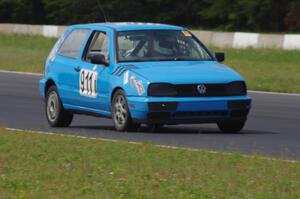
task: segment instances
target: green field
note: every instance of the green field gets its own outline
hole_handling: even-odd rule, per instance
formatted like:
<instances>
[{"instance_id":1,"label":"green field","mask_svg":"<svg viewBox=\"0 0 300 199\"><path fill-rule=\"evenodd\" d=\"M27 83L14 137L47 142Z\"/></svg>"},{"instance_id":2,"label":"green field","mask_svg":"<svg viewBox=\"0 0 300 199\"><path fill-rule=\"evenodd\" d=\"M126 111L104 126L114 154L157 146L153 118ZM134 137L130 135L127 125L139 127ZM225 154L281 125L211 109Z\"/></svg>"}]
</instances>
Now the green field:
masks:
<instances>
[{"instance_id":1,"label":"green field","mask_svg":"<svg viewBox=\"0 0 300 199\"><path fill-rule=\"evenodd\" d=\"M0 33L0 69L5 70L15 71L36 72L40 73L43 72L45 60L54 44L56 41L56 39L52 39L39 36L17 35L11 35Z\"/></svg>"},{"instance_id":2,"label":"green field","mask_svg":"<svg viewBox=\"0 0 300 199\"><path fill-rule=\"evenodd\" d=\"M243 75L248 83L249 89L255 90L300 93L300 51L287 51L271 49L245 49L241 50L235 49L223 49L211 48L217 51L222 51L226 53L226 59L225 64L227 64L235 69ZM47 56L56 39L51 39L38 36L10 35L0 34L0 69L16 71L37 72L43 72L44 63Z\"/></svg>"},{"instance_id":3,"label":"green field","mask_svg":"<svg viewBox=\"0 0 300 199\"><path fill-rule=\"evenodd\" d=\"M235 69L243 75L248 83L248 87L253 90L270 91L283 92L296 93L300 93L300 51L285 51L277 49L245 49L241 50L235 49L222 49L212 48L216 51L221 51L226 53L226 59L225 63Z\"/></svg>"},{"instance_id":4,"label":"green field","mask_svg":"<svg viewBox=\"0 0 300 199\"><path fill-rule=\"evenodd\" d=\"M231 155L219 153L212 153L205 151L193 151L185 149L176 149L162 148L149 143L145 143L137 145L124 142L112 142L71 137L63 137L56 135L45 135L8 131L0 128L0 198L44 198L167 198L227 198L260 198L264 199L273 198L288 198L292 199L300 197L300 162L289 162L281 160L268 160L257 156L245 157L237 153Z\"/></svg>"}]
</instances>

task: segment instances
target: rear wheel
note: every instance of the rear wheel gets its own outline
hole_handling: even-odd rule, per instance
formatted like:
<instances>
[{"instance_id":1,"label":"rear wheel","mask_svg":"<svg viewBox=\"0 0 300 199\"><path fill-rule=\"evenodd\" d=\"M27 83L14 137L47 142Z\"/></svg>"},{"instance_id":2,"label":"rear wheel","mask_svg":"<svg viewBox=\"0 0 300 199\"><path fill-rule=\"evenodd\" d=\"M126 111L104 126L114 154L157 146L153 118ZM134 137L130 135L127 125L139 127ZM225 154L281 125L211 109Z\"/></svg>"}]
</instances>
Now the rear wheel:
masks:
<instances>
[{"instance_id":1,"label":"rear wheel","mask_svg":"<svg viewBox=\"0 0 300 199\"><path fill-rule=\"evenodd\" d=\"M132 120L128 107L127 102L124 91L122 90L117 90L113 97L112 104L112 117L116 130L121 131L136 131L140 126L140 124L134 123Z\"/></svg>"},{"instance_id":2,"label":"rear wheel","mask_svg":"<svg viewBox=\"0 0 300 199\"><path fill-rule=\"evenodd\" d=\"M224 133L236 133L240 132L243 128L246 122L246 119L245 119L241 121L229 121L221 122L217 123L218 128Z\"/></svg>"},{"instance_id":3,"label":"rear wheel","mask_svg":"<svg viewBox=\"0 0 300 199\"><path fill-rule=\"evenodd\" d=\"M70 112L65 110L64 109L62 105L61 101L56 88L55 86L51 86L48 90L46 96L46 104L45 102L46 115L49 125L53 127L67 127L71 124L73 117L73 113Z\"/></svg>"}]
</instances>

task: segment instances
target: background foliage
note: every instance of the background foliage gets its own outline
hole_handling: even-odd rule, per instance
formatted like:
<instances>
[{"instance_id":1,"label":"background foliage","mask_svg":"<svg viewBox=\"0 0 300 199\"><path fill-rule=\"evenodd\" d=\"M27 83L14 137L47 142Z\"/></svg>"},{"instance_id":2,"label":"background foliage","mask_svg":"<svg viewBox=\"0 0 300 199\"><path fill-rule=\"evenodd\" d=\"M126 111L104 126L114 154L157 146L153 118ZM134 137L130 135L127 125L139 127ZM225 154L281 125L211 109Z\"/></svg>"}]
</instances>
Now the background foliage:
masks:
<instances>
[{"instance_id":1,"label":"background foliage","mask_svg":"<svg viewBox=\"0 0 300 199\"><path fill-rule=\"evenodd\" d=\"M134 0L33 0L0 0L0 22L36 24L62 24L67 25L77 23L100 22L105 21L101 9L105 10L105 14L109 21L132 21L155 22L175 24L196 28L211 29L230 31L245 31L268 32L291 32L300 31L300 0L213 0Z\"/></svg>"}]
</instances>

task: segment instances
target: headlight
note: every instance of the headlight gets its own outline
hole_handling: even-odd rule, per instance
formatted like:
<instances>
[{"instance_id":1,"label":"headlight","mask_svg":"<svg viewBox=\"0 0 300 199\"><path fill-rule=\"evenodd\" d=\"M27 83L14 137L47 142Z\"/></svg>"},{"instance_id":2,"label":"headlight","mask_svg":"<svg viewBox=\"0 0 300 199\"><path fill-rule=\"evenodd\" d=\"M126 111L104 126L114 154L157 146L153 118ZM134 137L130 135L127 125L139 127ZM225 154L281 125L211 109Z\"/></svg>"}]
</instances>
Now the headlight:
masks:
<instances>
[{"instance_id":1,"label":"headlight","mask_svg":"<svg viewBox=\"0 0 300 199\"><path fill-rule=\"evenodd\" d=\"M178 95L175 85L166 83L152 83L154 84L150 84L148 88L148 96L159 97L174 97Z\"/></svg>"},{"instance_id":2,"label":"headlight","mask_svg":"<svg viewBox=\"0 0 300 199\"><path fill-rule=\"evenodd\" d=\"M240 96L245 95L247 94L247 90L245 82L239 81L235 82L232 82L228 84L227 83L226 90L227 91L225 91L228 96Z\"/></svg>"}]
</instances>

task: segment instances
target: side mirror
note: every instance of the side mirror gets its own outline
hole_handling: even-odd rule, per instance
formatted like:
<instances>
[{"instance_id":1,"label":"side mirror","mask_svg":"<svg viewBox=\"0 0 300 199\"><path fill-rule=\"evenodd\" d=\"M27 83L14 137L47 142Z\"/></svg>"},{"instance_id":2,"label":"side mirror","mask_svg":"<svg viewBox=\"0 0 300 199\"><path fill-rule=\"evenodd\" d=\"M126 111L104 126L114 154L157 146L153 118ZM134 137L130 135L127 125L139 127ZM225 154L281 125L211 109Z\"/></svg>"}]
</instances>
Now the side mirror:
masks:
<instances>
[{"instance_id":1,"label":"side mirror","mask_svg":"<svg viewBox=\"0 0 300 199\"><path fill-rule=\"evenodd\" d=\"M100 54L92 54L90 57L91 63L94 64L99 64L107 66L109 65L109 62L106 60L104 55Z\"/></svg>"},{"instance_id":2,"label":"side mirror","mask_svg":"<svg viewBox=\"0 0 300 199\"><path fill-rule=\"evenodd\" d=\"M223 62L225 59L225 54L222 52L216 52L215 55L216 60L219 62Z\"/></svg>"}]
</instances>

